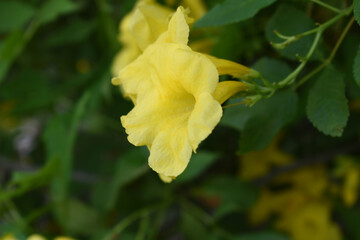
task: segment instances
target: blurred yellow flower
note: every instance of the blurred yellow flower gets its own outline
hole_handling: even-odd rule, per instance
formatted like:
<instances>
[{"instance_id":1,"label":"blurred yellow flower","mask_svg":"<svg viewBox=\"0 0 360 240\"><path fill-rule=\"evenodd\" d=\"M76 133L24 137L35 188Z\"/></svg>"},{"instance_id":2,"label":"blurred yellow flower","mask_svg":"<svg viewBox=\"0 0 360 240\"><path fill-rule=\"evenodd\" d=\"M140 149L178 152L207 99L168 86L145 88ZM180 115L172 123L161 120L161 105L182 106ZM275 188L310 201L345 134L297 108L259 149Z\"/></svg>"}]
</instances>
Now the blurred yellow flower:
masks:
<instances>
[{"instance_id":1,"label":"blurred yellow flower","mask_svg":"<svg viewBox=\"0 0 360 240\"><path fill-rule=\"evenodd\" d=\"M337 166L335 170L335 174L337 177L341 177L344 179L341 194L345 205L349 207L353 206L357 201L358 199L358 192L360 188L360 166L356 161L356 160L351 157L343 156L338 156L336 161L337 165Z\"/></svg>"},{"instance_id":2,"label":"blurred yellow flower","mask_svg":"<svg viewBox=\"0 0 360 240\"><path fill-rule=\"evenodd\" d=\"M1 236L0 240L16 240L16 238L11 234L7 234L3 236Z\"/></svg>"},{"instance_id":3,"label":"blurred yellow flower","mask_svg":"<svg viewBox=\"0 0 360 240\"><path fill-rule=\"evenodd\" d=\"M322 240L341 240L342 236L338 226L333 223L330 219L331 212L331 208L326 203L322 202L314 202L306 205L294 213L288 215L283 217L277 224L278 229L288 232L292 237L293 240L307 240L311 239Z\"/></svg>"},{"instance_id":4,"label":"blurred yellow flower","mask_svg":"<svg viewBox=\"0 0 360 240\"><path fill-rule=\"evenodd\" d=\"M283 151L278 147L280 139L278 135L271 143L267 148L261 151L247 153L241 157L240 164L241 168L239 173L240 177L246 180L250 180L258 178L268 173L271 168L275 166L279 166L287 164L291 162L293 158L290 154L288 154Z\"/></svg>"},{"instance_id":5,"label":"blurred yellow flower","mask_svg":"<svg viewBox=\"0 0 360 240\"><path fill-rule=\"evenodd\" d=\"M30 236L26 239L29 240L47 240L45 238L40 235L36 234L34 234Z\"/></svg>"}]
</instances>

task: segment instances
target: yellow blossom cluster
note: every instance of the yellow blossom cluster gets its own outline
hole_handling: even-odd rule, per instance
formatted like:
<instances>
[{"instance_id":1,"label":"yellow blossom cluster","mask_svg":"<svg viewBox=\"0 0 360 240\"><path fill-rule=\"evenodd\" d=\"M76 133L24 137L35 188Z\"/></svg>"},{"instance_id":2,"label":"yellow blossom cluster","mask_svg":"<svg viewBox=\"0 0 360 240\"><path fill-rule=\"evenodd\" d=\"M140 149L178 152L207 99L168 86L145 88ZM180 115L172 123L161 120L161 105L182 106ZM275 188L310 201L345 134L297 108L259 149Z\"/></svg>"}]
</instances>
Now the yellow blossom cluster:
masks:
<instances>
[{"instance_id":1,"label":"yellow blossom cluster","mask_svg":"<svg viewBox=\"0 0 360 240\"><path fill-rule=\"evenodd\" d=\"M258 224L275 217L274 225L278 230L286 232L290 234L294 240L306 240L310 239L325 240L342 240L342 235L339 226L333 221L331 216L333 208L333 203L329 197L332 186L329 180L330 173L325 166L316 165L302 168L278 176L260 190L260 198L251 210L249 214L249 219L252 224ZM280 150L278 146L279 137L266 149L259 152L245 154L240 161L241 165L240 176L245 179L250 180L258 179L268 174L272 167L278 167L287 165L293 162L292 156ZM346 186L344 189L348 197L349 193ZM346 198L353 202L353 197L350 193L351 197ZM258 165L257 169L254 164Z\"/></svg>"},{"instance_id":2,"label":"yellow blossom cluster","mask_svg":"<svg viewBox=\"0 0 360 240\"><path fill-rule=\"evenodd\" d=\"M219 75L225 74L246 80L250 76L256 75L256 72L240 64L194 51L188 44L190 28L188 24L194 21L188 16L189 10L179 6L175 12L151 0L139 0L132 11L123 20L120 25L120 40L124 46L117 56L113 66L114 77L112 83L121 87L124 96L132 100L135 106L127 115L121 117L121 122L127 132L129 142L136 146L147 146L150 151L149 162L150 167L159 174L163 181L169 182L184 171L192 155L196 150L201 142L208 136L219 122L222 115L222 109L221 104L236 93L247 89L247 84L239 81L225 81L219 82Z\"/></svg>"}]
</instances>

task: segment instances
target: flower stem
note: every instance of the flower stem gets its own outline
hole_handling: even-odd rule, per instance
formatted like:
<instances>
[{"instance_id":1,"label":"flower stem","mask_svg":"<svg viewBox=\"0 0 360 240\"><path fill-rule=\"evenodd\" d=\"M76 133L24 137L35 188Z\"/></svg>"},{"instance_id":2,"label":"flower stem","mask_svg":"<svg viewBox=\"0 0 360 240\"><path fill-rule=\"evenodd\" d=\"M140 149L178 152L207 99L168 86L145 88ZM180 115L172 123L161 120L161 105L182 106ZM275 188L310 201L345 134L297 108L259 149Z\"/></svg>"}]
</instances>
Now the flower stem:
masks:
<instances>
[{"instance_id":1,"label":"flower stem","mask_svg":"<svg viewBox=\"0 0 360 240\"><path fill-rule=\"evenodd\" d=\"M341 13L342 10L339 9L330 5L319 0L311 0L312 2L317 3L317 4L322 6L328 9L337 13Z\"/></svg>"},{"instance_id":2,"label":"flower stem","mask_svg":"<svg viewBox=\"0 0 360 240\"><path fill-rule=\"evenodd\" d=\"M312 77L319 72L329 64L330 64L333 59L335 56L340 46L348 32L354 22L354 17L352 17L343 31L336 44L329 56L324 62L308 74L304 77L296 84L294 88L296 89L302 85Z\"/></svg>"}]
</instances>

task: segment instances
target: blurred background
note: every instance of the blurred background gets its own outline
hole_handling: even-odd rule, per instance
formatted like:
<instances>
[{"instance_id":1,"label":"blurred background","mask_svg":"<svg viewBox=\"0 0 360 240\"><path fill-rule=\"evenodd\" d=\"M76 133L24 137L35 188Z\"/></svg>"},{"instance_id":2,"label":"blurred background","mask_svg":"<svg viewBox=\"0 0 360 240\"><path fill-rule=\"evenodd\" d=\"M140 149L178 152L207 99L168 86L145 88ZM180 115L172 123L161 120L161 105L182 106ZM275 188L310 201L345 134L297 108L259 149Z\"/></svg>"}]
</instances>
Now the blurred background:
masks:
<instances>
[{"instance_id":1,"label":"blurred background","mask_svg":"<svg viewBox=\"0 0 360 240\"><path fill-rule=\"evenodd\" d=\"M360 89L355 83L352 72L353 60L360 41L359 26L353 25L340 48L334 63L345 79L351 114L343 136L336 138L323 135L305 118L306 97L312 85L311 81L299 89L297 102L287 107L284 119L276 120L281 111L278 107L287 97L285 92L258 103L252 108L242 105L225 109L222 121L194 154L186 171L170 184L163 183L147 164L148 150L130 144L118 118L131 110L132 103L122 97L119 88L111 85L111 69L114 56L121 48L118 38L118 26L121 20L134 6L134 0L0 0L0 236L11 234L20 240L36 232L50 239L56 236L70 236L76 239L148 239L187 240L212 239L255 240L315 240L360 239L360 208L358 197L360 178ZM280 0L252 18L245 21L216 28L193 29L191 41L205 38L210 41L205 50L215 56L235 61L255 68L271 81L277 81L288 75L299 62L291 55L294 51L277 52L270 45L273 29L288 29L301 32L316 22L323 22L333 16L328 10L308 1L294 0ZM314 58L321 59L327 56L344 27L345 20L334 25L326 34ZM249 120L263 119L258 128L246 131L245 123ZM328 3L340 8L349 6L352 1L329 0ZM297 51L309 46L310 37L296 43ZM179 3L175 1L158 1L174 9ZM208 10L221 1L209 0L204 2ZM251 137L259 132L263 134L262 141L253 141ZM317 66L315 60L309 66Z\"/></svg>"}]
</instances>

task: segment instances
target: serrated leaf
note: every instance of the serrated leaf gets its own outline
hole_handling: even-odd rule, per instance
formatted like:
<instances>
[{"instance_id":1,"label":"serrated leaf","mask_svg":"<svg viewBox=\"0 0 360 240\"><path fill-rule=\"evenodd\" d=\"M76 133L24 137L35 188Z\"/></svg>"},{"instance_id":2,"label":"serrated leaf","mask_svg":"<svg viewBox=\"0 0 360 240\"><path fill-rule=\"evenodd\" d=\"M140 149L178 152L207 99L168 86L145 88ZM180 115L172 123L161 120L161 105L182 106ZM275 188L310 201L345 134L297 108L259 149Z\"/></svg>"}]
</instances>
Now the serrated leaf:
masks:
<instances>
[{"instance_id":1,"label":"serrated leaf","mask_svg":"<svg viewBox=\"0 0 360 240\"><path fill-rule=\"evenodd\" d=\"M211 152L202 151L194 155L193 156L187 167L183 173L178 177L176 179L174 182L182 183L190 181L198 176L208 168L215 161L218 156L218 154Z\"/></svg>"},{"instance_id":2,"label":"serrated leaf","mask_svg":"<svg viewBox=\"0 0 360 240\"><path fill-rule=\"evenodd\" d=\"M278 37L274 32L275 30L284 35L290 36L298 34L314 28L315 26L314 22L303 12L296 8L288 4L284 4L279 6L279 7L274 14L267 23L265 29L266 37L269 42L279 43L285 41ZM297 54L304 57L307 53L310 48L314 38L313 34L302 38L296 42L292 43L284 49L278 50L280 54L290 59L297 60Z\"/></svg>"},{"instance_id":3,"label":"serrated leaf","mask_svg":"<svg viewBox=\"0 0 360 240\"><path fill-rule=\"evenodd\" d=\"M22 27L34 16L35 10L32 6L23 1L11 0L3 0L1 1L0 2L0 33L9 31L21 28Z\"/></svg>"},{"instance_id":4,"label":"serrated leaf","mask_svg":"<svg viewBox=\"0 0 360 240\"><path fill-rule=\"evenodd\" d=\"M248 19L252 17L257 14L257 12L275 2L277 0L225 0L224 2L217 5L213 8L202 18L195 23L195 27L211 27L224 25L241 21Z\"/></svg>"},{"instance_id":5,"label":"serrated leaf","mask_svg":"<svg viewBox=\"0 0 360 240\"><path fill-rule=\"evenodd\" d=\"M354 0L354 14L355 18L359 25L360 25L360 0Z\"/></svg>"},{"instance_id":6,"label":"serrated leaf","mask_svg":"<svg viewBox=\"0 0 360 240\"><path fill-rule=\"evenodd\" d=\"M39 24L43 24L48 23L54 20L59 16L65 14L70 13L78 9L79 5L70 0L49 0L45 2L45 3L41 8L39 12L37 17Z\"/></svg>"},{"instance_id":7,"label":"serrated leaf","mask_svg":"<svg viewBox=\"0 0 360 240\"><path fill-rule=\"evenodd\" d=\"M296 115L297 111L298 99L297 95L294 91L288 90L277 93L270 98L263 100L254 106L258 105L256 109L263 109L263 111L256 111L256 113L249 116L244 125L240 140L240 144L239 153L243 154L249 151L261 150L268 146L280 129L293 120Z\"/></svg>"},{"instance_id":8,"label":"serrated leaf","mask_svg":"<svg viewBox=\"0 0 360 240\"><path fill-rule=\"evenodd\" d=\"M343 131L347 123L349 115L348 101L345 95L345 86L342 74L340 74L333 66L327 66L324 70L315 83L309 93L306 110L309 119L317 129L327 135L338 137L342 136Z\"/></svg>"},{"instance_id":9,"label":"serrated leaf","mask_svg":"<svg viewBox=\"0 0 360 240\"><path fill-rule=\"evenodd\" d=\"M354 78L358 86L360 87L360 44L354 61L353 69L354 77Z\"/></svg>"}]
</instances>

